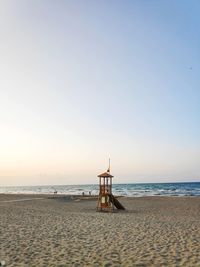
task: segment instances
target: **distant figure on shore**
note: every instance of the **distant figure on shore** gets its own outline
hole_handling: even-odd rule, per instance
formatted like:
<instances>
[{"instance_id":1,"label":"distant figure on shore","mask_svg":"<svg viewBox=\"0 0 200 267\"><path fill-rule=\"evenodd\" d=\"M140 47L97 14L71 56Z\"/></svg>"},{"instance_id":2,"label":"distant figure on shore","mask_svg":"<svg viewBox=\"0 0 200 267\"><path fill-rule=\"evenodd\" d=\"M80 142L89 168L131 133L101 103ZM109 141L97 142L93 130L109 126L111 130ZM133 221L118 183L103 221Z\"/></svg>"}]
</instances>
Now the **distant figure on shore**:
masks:
<instances>
[{"instance_id":1,"label":"distant figure on shore","mask_svg":"<svg viewBox=\"0 0 200 267\"><path fill-rule=\"evenodd\" d=\"M91 196L91 191L89 191L89 195Z\"/></svg>"},{"instance_id":2,"label":"distant figure on shore","mask_svg":"<svg viewBox=\"0 0 200 267\"><path fill-rule=\"evenodd\" d=\"M82 194L83 197L85 195L83 191Z\"/></svg>"},{"instance_id":3,"label":"distant figure on shore","mask_svg":"<svg viewBox=\"0 0 200 267\"><path fill-rule=\"evenodd\" d=\"M56 191L55 189L54 194L57 194L57 190Z\"/></svg>"}]
</instances>

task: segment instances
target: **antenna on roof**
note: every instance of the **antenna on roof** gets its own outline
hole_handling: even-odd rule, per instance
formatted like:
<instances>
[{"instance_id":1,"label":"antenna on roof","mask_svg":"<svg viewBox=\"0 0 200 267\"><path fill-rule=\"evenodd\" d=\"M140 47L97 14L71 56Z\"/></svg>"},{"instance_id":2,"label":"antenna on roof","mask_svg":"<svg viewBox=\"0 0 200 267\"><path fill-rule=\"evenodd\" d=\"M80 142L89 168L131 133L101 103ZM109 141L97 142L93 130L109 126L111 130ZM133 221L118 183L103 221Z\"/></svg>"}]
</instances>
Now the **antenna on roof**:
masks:
<instances>
[{"instance_id":1,"label":"antenna on roof","mask_svg":"<svg viewBox=\"0 0 200 267\"><path fill-rule=\"evenodd\" d=\"M110 173L110 157L109 159L109 166L107 170L108 173Z\"/></svg>"}]
</instances>

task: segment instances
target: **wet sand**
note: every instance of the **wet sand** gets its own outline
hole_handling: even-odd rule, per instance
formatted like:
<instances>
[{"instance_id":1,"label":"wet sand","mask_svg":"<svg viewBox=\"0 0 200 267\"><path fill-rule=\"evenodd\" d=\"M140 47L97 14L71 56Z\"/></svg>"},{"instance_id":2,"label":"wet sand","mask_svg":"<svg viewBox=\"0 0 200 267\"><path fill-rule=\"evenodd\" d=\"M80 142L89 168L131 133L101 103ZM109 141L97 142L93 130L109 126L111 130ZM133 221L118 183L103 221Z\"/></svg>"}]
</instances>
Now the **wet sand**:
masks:
<instances>
[{"instance_id":1,"label":"wet sand","mask_svg":"<svg viewBox=\"0 0 200 267\"><path fill-rule=\"evenodd\" d=\"M126 211L111 213L96 212L96 202L94 198L65 197L61 196L33 195L2 195L0 197L0 261L4 260L7 266L38 266L71 266L130 266L145 267L176 266L200 266L200 197L153 197L131 198L119 198L120 202L126 207Z\"/></svg>"}]
</instances>

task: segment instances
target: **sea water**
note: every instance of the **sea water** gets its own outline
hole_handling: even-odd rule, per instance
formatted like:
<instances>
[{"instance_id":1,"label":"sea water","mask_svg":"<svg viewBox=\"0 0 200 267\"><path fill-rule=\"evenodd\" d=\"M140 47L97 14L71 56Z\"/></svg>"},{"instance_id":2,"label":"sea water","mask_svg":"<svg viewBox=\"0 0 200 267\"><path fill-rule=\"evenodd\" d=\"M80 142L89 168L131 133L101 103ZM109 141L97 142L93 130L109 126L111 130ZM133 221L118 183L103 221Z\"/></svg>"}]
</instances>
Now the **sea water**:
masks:
<instances>
[{"instance_id":1,"label":"sea water","mask_svg":"<svg viewBox=\"0 0 200 267\"><path fill-rule=\"evenodd\" d=\"M123 196L133 197L152 196L200 196L200 182L195 182L191 183L152 183L130 184L113 184L112 190L114 195ZM97 195L100 187L96 184L91 184L89 185L58 185L36 186L27 186L5 187L0 187L0 193L21 194L53 194L56 190L58 194L77 195L83 195L81 194L89 195L89 194L93 195Z\"/></svg>"}]
</instances>

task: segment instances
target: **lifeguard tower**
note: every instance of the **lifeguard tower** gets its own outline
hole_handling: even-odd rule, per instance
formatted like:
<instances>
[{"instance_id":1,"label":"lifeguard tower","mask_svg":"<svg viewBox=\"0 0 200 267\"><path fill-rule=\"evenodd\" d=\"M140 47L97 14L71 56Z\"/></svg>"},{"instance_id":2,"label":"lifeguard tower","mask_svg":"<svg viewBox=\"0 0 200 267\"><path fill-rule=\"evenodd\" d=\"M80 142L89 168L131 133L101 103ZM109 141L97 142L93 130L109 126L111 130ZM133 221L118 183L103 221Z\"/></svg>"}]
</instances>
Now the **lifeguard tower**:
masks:
<instances>
[{"instance_id":1,"label":"lifeguard tower","mask_svg":"<svg viewBox=\"0 0 200 267\"><path fill-rule=\"evenodd\" d=\"M110 158L109 161L109 167L107 171L99 175L98 174L99 180L99 195L97 205L97 210L100 211L113 211L115 206L117 209L125 210L125 209L121 203L113 196L112 191L112 178L115 177L111 175L110 172Z\"/></svg>"}]
</instances>

